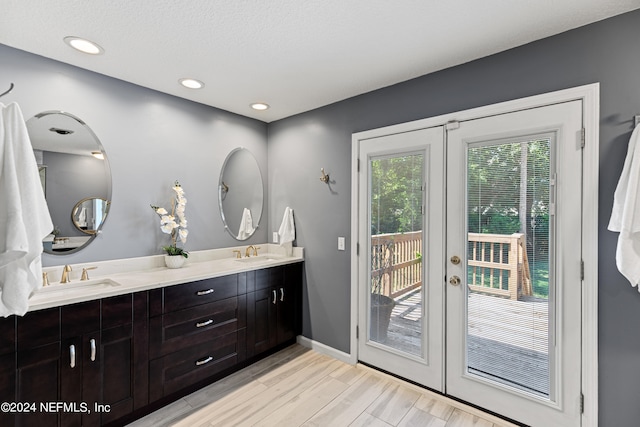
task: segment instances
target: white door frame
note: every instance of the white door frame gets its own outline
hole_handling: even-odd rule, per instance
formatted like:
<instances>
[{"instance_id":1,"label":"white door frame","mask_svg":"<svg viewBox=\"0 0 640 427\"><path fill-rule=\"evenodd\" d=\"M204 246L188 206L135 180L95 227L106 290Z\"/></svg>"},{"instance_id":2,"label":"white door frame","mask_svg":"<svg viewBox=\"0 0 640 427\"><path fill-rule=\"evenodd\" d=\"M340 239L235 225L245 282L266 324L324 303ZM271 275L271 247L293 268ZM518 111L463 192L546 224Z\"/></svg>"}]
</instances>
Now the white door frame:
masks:
<instances>
[{"instance_id":1,"label":"white door frame","mask_svg":"<svg viewBox=\"0 0 640 427\"><path fill-rule=\"evenodd\" d=\"M351 296L350 355L349 360L353 365L358 362L358 339L356 335L358 306L358 208L358 153L361 140L431 127L444 125L451 121L463 121L574 100L583 100L583 124L585 131L585 145L583 153L583 170L582 227L584 271L582 301L582 390L584 397L584 411L582 415L582 427L596 427L598 423L598 192L599 166L599 82L587 85L495 104L410 122L352 134L351 243Z\"/></svg>"}]
</instances>

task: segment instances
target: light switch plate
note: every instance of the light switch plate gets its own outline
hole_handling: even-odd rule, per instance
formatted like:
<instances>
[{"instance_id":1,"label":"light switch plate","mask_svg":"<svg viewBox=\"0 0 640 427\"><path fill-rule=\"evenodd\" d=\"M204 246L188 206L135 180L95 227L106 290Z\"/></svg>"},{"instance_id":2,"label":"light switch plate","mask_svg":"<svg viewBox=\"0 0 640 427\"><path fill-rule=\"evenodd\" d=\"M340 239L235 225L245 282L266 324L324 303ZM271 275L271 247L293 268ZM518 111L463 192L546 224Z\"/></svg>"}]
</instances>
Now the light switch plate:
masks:
<instances>
[{"instance_id":1,"label":"light switch plate","mask_svg":"<svg viewBox=\"0 0 640 427\"><path fill-rule=\"evenodd\" d=\"M344 251L345 249L345 237L338 237L338 250Z\"/></svg>"},{"instance_id":2,"label":"light switch plate","mask_svg":"<svg viewBox=\"0 0 640 427\"><path fill-rule=\"evenodd\" d=\"M273 243L278 243L278 234L277 232L273 232L272 239Z\"/></svg>"}]
</instances>

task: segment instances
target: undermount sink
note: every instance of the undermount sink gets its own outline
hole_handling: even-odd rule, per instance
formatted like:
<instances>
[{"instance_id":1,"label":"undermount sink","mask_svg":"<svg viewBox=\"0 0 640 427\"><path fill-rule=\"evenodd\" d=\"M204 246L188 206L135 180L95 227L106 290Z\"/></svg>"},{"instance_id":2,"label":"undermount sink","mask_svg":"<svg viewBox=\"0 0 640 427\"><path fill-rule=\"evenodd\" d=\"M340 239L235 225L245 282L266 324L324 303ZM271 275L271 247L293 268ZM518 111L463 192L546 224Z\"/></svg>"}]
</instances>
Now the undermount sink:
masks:
<instances>
[{"instance_id":1,"label":"undermount sink","mask_svg":"<svg viewBox=\"0 0 640 427\"><path fill-rule=\"evenodd\" d=\"M94 291L109 289L120 286L119 282L106 278L100 279L92 279L83 281L79 281L63 284L51 284L38 290L38 294L49 294L61 292L78 292L87 290Z\"/></svg>"},{"instance_id":2,"label":"undermount sink","mask_svg":"<svg viewBox=\"0 0 640 427\"><path fill-rule=\"evenodd\" d=\"M264 263L274 261L278 261L284 258L283 256L270 254L264 254L266 255L251 256L253 257L236 258L235 261L242 263L251 264Z\"/></svg>"}]
</instances>

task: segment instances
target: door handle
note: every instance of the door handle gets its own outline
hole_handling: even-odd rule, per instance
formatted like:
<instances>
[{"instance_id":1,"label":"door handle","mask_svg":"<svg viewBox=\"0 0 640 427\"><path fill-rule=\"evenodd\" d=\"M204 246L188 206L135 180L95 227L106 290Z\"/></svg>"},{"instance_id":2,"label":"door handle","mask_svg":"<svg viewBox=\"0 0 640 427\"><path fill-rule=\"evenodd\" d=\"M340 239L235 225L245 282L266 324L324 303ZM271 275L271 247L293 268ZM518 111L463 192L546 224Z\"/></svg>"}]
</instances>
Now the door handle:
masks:
<instances>
[{"instance_id":1,"label":"door handle","mask_svg":"<svg viewBox=\"0 0 640 427\"><path fill-rule=\"evenodd\" d=\"M459 265L461 261L460 257L459 257L456 255L455 255L450 258L451 263L455 265Z\"/></svg>"},{"instance_id":2,"label":"door handle","mask_svg":"<svg viewBox=\"0 0 640 427\"><path fill-rule=\"evenodd\" d=\"M450 277L449 282L452 285L456 286L460 285L461 281L461 279L457 276L455 275Z\"/></svg>"},{"instance_id":3,"label":"door handle","mask_svg":"<svg viewBox=\"0 0 640 427\"><path fill-rule=\"evenodd\" d=\"M283 302L284 300L284 288L281 287L280 290L281 293L280 302Z\"/></svg>"},{"instance_id":4,"label":"door handle","mask_svg":"<svg viewBox=\"0 0 640 427\"><path fill-rule=\"evenodd\" d=\"M75 345L71 344L69 348L70 360L70 366L71 368L75 368L76 364L76 354Z\"/></svg>"},{"instance_id":5,"label":"door handle","mask_svg":"<svg viewBox=\"0 0 640 427\"><path fill-rule=\"evenodd\" d=\"M93 363L96 359L96 341L93 337L90 341L90 359Z\"/></svg>"},{"instance_id":6,"label":"door handle","mask_svg":"<svg viewBox=\"0 0 640 427\"><path fill-rule=\"evenodd\" d=\"M272 291L273 299L272 304L276 304L277 300L277 292L275 289Z\"/></svg>"}]
</instances>

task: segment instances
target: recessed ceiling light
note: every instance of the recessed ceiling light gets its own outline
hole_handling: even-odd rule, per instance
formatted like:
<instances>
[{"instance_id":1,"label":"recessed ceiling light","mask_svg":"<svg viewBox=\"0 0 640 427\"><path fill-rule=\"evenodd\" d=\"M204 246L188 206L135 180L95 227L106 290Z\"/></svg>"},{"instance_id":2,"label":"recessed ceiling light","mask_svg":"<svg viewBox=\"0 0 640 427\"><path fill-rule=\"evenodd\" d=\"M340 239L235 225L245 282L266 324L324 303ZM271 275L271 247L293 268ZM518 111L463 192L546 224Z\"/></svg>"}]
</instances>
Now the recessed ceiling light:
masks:
<instances>
[{"instance_id":1,"label":"recessed ceiling light","mask_svg":"<svg viewBox=\"0 0 640 427\"><path fill-rule=\"evenodd\" d=\"M104 49L97 44L93 42L79 37L72 36L68 36L64 38L65 43L77 50L87 54L98 55L104 53Z\"/></svg>"},{"instance_id":2,"label":"recessed ceiling light","mask_svg":"<svg viewBox=\"0 0 640 427\"><path fill-rule=\"evenodd\" d=\"M253 110L257 110L261 111L266 110L270 108L268 104L264 103L253 103L252 105L251 103L251 108L255 109Z\"/></svg>"},{"instance_id":3,"label":"recessed ceiling light","mask_svg":"<svg viewBox=\"0 0 640 427\"><path fill-rule=\"evenodd\" d=\"M180 84L184 86L185 87L192 89L199 89L203 87L204 87L204 83L198 80L190 78L184 78L179 80Z\"/></svg>"}]
</instances>

